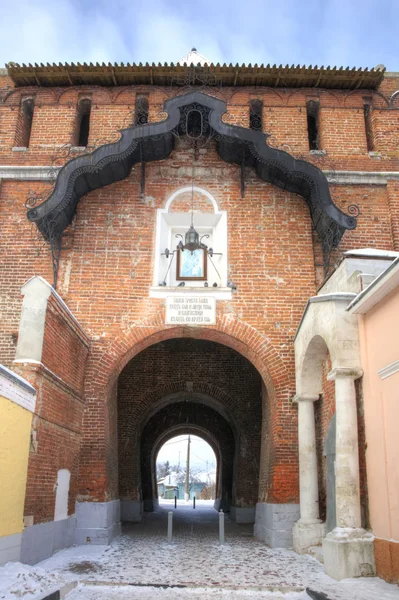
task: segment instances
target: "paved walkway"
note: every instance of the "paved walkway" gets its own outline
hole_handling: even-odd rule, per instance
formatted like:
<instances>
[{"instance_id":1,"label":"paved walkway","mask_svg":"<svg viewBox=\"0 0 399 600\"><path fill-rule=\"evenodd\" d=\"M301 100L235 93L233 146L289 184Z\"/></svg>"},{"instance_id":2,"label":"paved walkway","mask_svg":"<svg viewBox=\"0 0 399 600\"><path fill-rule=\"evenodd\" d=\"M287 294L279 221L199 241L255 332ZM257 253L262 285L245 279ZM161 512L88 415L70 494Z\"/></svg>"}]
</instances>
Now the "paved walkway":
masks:
<instances>
[{"instance_id":1,"label":"paved walkway","mask_svg":"<svg viewBox=\"0 0 399 600\"><path fill-rule=\"evenodd\" d=\"M364 578L337 582L325 575L321 563L309 556L300 556L292 551L281 549L272 550L252 536L252 526L234 524L225 516L226 545L218 546L218 516L209 503L198 503L194 511L191 505L180 505L174 511L174 537L171 545L167 540L167 513L174 505L162 506L156 513L145 513L142 523L126 525L123 535L109 546L81 546L62 551L39 565L48 572L72 580L79 580L82 584L69 596L67 600L102 600L147 598L204 600L264 598L291 600L310 600L304 591L306 587L326 594L330 600L399 600L399 588L376 578Z\"/></svg>"}]
</instances>

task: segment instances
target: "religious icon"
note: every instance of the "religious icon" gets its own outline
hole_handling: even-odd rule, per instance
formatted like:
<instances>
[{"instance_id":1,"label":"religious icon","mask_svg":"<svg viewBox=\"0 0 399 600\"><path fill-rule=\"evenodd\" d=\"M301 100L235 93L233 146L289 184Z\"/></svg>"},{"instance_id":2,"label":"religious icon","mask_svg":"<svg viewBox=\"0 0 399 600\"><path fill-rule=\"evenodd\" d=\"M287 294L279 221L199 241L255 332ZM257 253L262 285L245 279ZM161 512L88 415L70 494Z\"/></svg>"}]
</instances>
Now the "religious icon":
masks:
<instances>
[{"instance_id":1,"label":"religious icon","mask_svg":"<svg viewBox=\"0 0 399 600\"><path fill-rule=\"evenodd\" d=\"M177 253L177 271L176 280L206 280L207 276L207 271L206 250L202 249L197 249L192 252L186 249L179 249Z\"/></svg>"}]
</instances>

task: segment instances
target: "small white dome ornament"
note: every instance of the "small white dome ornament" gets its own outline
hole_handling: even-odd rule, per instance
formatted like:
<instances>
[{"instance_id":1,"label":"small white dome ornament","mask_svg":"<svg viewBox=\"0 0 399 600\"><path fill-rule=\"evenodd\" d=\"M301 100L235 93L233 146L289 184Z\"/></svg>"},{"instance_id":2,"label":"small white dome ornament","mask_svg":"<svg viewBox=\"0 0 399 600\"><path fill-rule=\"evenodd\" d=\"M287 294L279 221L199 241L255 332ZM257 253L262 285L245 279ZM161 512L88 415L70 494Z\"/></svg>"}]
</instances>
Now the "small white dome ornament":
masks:
<instances>
[{"instance_id":1,"label":"small white dome ornament","mask_svg":"<svg viewBox=\"0 0 399 600\"><path fill-rule=\"evenodd\" d=\"M203 66L206 64L211 64L211 62L205 57L198 53L196 48L194 46L189 53L181 58L178 62L179 65L183 65L185 64L189 65L193 64L196 66L198 65Z\"/></svg>"}]
</instances>

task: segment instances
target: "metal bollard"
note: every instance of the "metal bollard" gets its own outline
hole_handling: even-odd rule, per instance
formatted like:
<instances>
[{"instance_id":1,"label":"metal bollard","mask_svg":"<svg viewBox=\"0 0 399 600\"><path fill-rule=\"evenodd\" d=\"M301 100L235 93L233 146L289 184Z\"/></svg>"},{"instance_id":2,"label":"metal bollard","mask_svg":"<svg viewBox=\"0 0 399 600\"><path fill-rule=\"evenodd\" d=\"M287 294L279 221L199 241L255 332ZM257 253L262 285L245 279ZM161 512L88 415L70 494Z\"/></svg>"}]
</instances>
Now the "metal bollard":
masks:
<instances>
[{"instance_id":1,"label":"metal bollard","mask_svg":"<svg viewBox=\"0 0 399 600\"><path fill-rule=\"evenodd\" d=\"M173 518L173 513L174 512L170 511L168 513L168 528L167 533L168 541L171 542L172 542L172 538Z\"/></svg>"},{"instance_id":2,"label":"metal bollard","mask_svg":"<svg viewBox=\"0 0 399 600\"><path fill-rule=\"evenodd\" d=\"M225 541L224 528L225 521L224 520L224 515L223 510L220 510L219 515L219 545L224 545Z\"/></svg>"},{"instance_id":3,"label":"metal bollard","mask_svg":"<svg viewBox=\"0 0 399 600\"><path fill-rule=\"evenodd\" d=\"M194 495L193 497L193 509L195 509L196 508L195 503L196 503L196 499Z\"/></svg>"},{"instance_id":4,"label":"metal bollard","mask_svg":"<svg viewBox=\"0 0 399 600\"><path fill-rule=\"evenodd\" d=\"M177 497L175 494L174 499L174 507L176 510L177 506Z\"/></svg>"}]
</instances>

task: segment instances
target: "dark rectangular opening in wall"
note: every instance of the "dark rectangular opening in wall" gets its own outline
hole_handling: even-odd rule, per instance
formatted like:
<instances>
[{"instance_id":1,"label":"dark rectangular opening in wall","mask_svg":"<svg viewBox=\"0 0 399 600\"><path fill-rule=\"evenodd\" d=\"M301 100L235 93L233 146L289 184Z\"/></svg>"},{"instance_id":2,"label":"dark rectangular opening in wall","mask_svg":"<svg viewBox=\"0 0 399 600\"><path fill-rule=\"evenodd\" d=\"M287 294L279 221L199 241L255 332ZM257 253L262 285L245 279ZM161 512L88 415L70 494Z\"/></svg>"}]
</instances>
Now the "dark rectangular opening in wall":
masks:
<instances>
[{"instance_id":1,"label":"dark rectangular opening in wall","mask_svg":"<svg viewBox=\"0 0 399 600\"><path fill-rule=\"evenodd\" d=\"M320 150L319 139L319 102L312 100L306 103L307 117L308 138L309 146L309 150Z\"/></svg>"},{"instance_id":2,"label":"dark rectangular opening in wall","mask_svg":"<svg viewBox=\"0 0 399 600\"><path fill-rule=\"evenodd\" d=\"M148 123L149 109L149 101L148 94L136 94L135 108L134 125L142 125Z\"/></svg>"},{"instance_id":3,"label":"dark rectangular opening in wall","mask_svg":"<svg viewBox=\"0 0 399 600\"><path fill-rule=\"evenodd\" d=\"M374 150L374 144L372 127L371 116L372 106L371 102L371 98L364 98L364 111L365 131L366 135L367 149L369 152Z\"/></svg>"},{"instance_id":4,"label":"dark rectangular opening in wall","mask_svg":"<svg viewBox=\"0 0 399 600\"><path fill-rule=\"evenodd\" d=\"M90 99L84 99L79 102L78 123L79 130L78 131L78 136L77 145L80 147L87 147L89 139L90 123L91 107L91 103Z\"/></svg>"},{"instance_id":5,"label":"dark rectangular opening in wall","mask_svg":"<svg viewBox=\"0 0 399 600\"><path fill-rule=\"evenodd\" d=\"M23 100L21 106L21 118L20 133L19 138L16 142L17 146L25 147L29 147L33 119L34 109L34 102L33 98L28 98Z\"/></svg>"},{"instance_id":6,"label":"dark rectangular opening in wall","mask_svg":"<svg viewBox=\"0 0 399 600\"><path fill-rule=\"evenodd\" d=\"M262 113L263 105L262 101L258 100L252 100L250 103L250 108L249 123L250 129L258 131L262 131Z\"/></svg>"}]
</instances>

